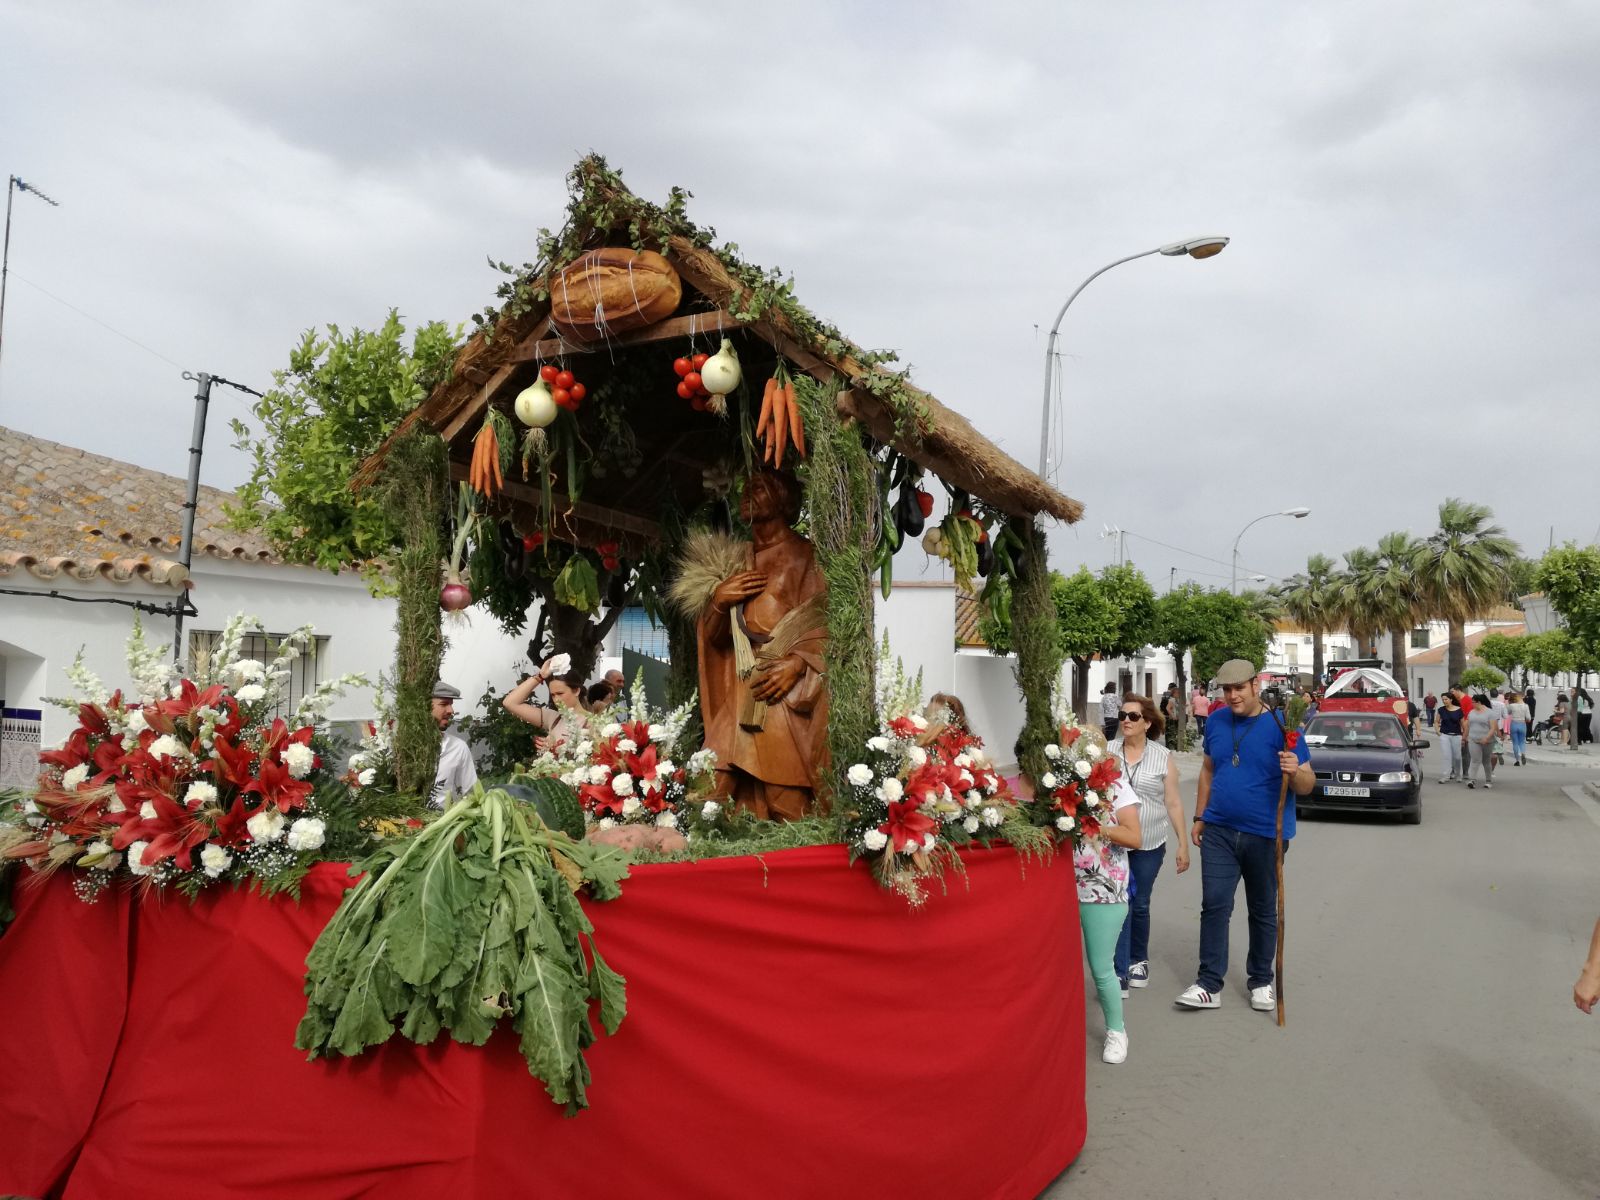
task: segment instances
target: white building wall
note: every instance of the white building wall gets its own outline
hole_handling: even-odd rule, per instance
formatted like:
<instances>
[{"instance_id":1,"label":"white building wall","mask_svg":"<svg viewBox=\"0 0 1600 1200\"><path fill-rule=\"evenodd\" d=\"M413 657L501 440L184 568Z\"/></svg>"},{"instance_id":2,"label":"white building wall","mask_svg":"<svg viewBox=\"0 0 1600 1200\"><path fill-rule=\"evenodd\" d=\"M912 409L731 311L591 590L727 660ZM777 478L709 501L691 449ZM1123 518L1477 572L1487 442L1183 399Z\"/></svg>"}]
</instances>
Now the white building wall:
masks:
<instances>
[{"instance_id":1,"label":"white building wall","mask_svg":"<svg viewBox=\"0 0 1600 1200\"><path fill-rule=\"evenodd\" d=\"M923 674L923 694L925 698L938 692L953 693L966 702L956 683L954 627L955 613L955 587L949 583L922 583L913 581L894 586L888 601L875 592L875 634L880 645L886 631L889 635L891 656L900 658L909 677L920 670Z\"/></svg>"}]
</instances>

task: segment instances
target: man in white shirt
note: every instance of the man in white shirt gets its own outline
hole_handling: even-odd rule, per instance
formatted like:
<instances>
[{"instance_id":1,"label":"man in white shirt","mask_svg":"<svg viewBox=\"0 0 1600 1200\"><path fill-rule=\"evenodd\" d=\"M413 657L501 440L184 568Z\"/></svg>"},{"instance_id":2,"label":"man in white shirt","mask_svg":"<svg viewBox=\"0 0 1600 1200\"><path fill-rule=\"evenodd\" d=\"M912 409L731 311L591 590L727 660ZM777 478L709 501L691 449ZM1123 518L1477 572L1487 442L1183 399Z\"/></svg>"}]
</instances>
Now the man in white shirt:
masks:
<instances>
[{"instance_id":1,"label":"man in white shirt","mask_svg":"<svg viewBox=\"0 0 1600 1200\"><path fill-rule=\"evenodd\" d=\"M430 807L442 808L452 799L469 791L476 785L478 779L474 761L466 742L460 735L448 730L454 718L453 703L462 696L458 689L439 680L432 691L431 709L433 718L441 732L441 744L434 785L429 798Z\"/></svg>"}]
</instances>

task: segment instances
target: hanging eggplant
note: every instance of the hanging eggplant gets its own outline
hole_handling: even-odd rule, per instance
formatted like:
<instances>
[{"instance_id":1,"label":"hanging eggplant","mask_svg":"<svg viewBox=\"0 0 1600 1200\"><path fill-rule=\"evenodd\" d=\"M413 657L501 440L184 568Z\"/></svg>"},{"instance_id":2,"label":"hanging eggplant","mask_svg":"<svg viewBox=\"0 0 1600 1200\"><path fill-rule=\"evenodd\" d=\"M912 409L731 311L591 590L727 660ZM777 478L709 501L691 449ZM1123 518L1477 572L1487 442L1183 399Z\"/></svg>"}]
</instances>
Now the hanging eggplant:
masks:
<instances>
[{"instance_id":1,"label":"hanging eggplant","mask_svg":"<svg viewBox=\"0 0 1600 1200\"><path fill-rule=\"evenodd\" d=\"M901 522L902 531L904 536L913 538L921 536L925 524L925 520L915 487L908 481L902 486L897 503L897 517Z\"/></svg>"},{"instance_id":2,"label":"hanging eggplant","mask_svg":"<svg viewBox=\"0 0 1600 1200\"><path fill-rule=\"evenodd\" d=\"M606 585L605 601L608 608L620 608L626 603L628 592L628 572L625 567L611 573Z\"/></svg>"},{"instance_id":3,"label":"hanging eggplant","mask_svg":"<svg viewBox=\"0 0 1600 1200\"><path fill-rule=\"evenodd\" d=\"M981 577L987 577L993 569L995 560L993 551L989 540L986 538L976 543L976 550L977 574Z\"/></svg>"}]
</instances>

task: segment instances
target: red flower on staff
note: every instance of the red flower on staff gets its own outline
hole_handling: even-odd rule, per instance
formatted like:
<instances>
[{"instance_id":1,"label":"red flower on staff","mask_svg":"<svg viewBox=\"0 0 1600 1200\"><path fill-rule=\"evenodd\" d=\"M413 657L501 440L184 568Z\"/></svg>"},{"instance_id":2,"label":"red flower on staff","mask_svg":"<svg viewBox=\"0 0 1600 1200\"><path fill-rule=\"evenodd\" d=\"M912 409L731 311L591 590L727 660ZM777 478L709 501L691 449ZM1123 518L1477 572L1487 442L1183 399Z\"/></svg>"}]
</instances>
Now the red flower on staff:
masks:
<instances>
[{"instance_id":1,"label":"red flower on staff","mask_svg":"<svg viewBox=\"0 0 1600 1200\"><path fill-rule=\"evenodd\" d=\"M937 820L920 811L918 803L910 800L889 802L886 821L877 828L889 838L891 851L903 852L908 846L920 851L925 846L925 835L937 830Z\"/></svg>"},{"instance_id":2,"label":"red flower on staff","mask_svg":"<svg viewBox=\"0 0 1600 1200\"><path fill-rule=\"evenodd\" d=\"M1297 747L1300 739L1300 734L1298 730L1291 730L1286 732L1285 737L1285 741L1286 749L1292 751Z\"/></svg>"}]
</instances>

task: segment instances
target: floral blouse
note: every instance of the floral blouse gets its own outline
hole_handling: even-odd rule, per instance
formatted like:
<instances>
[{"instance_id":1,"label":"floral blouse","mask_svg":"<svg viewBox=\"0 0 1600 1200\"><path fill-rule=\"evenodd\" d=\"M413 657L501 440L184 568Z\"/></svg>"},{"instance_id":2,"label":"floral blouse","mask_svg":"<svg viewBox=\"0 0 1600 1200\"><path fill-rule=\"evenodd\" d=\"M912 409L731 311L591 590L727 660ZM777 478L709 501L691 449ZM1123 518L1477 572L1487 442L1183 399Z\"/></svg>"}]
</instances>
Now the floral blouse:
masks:
<instances>
[{"instance_id":1,"label":"floral blouse","mask_svg":"<svg viewBox=\"0 0 1600 1200\"><path fill-rule=\"evenodd\" d=\"M1085 838L1074 850L1073 858L1080 904L1122 904L1128 901L1129 866L1127 852L1124 847L1100 838ZM1139 798L1125 780L1118 780L1112 793L1111 801L1113 812L1140 804Z\"/></svg>"}]
</instances>

